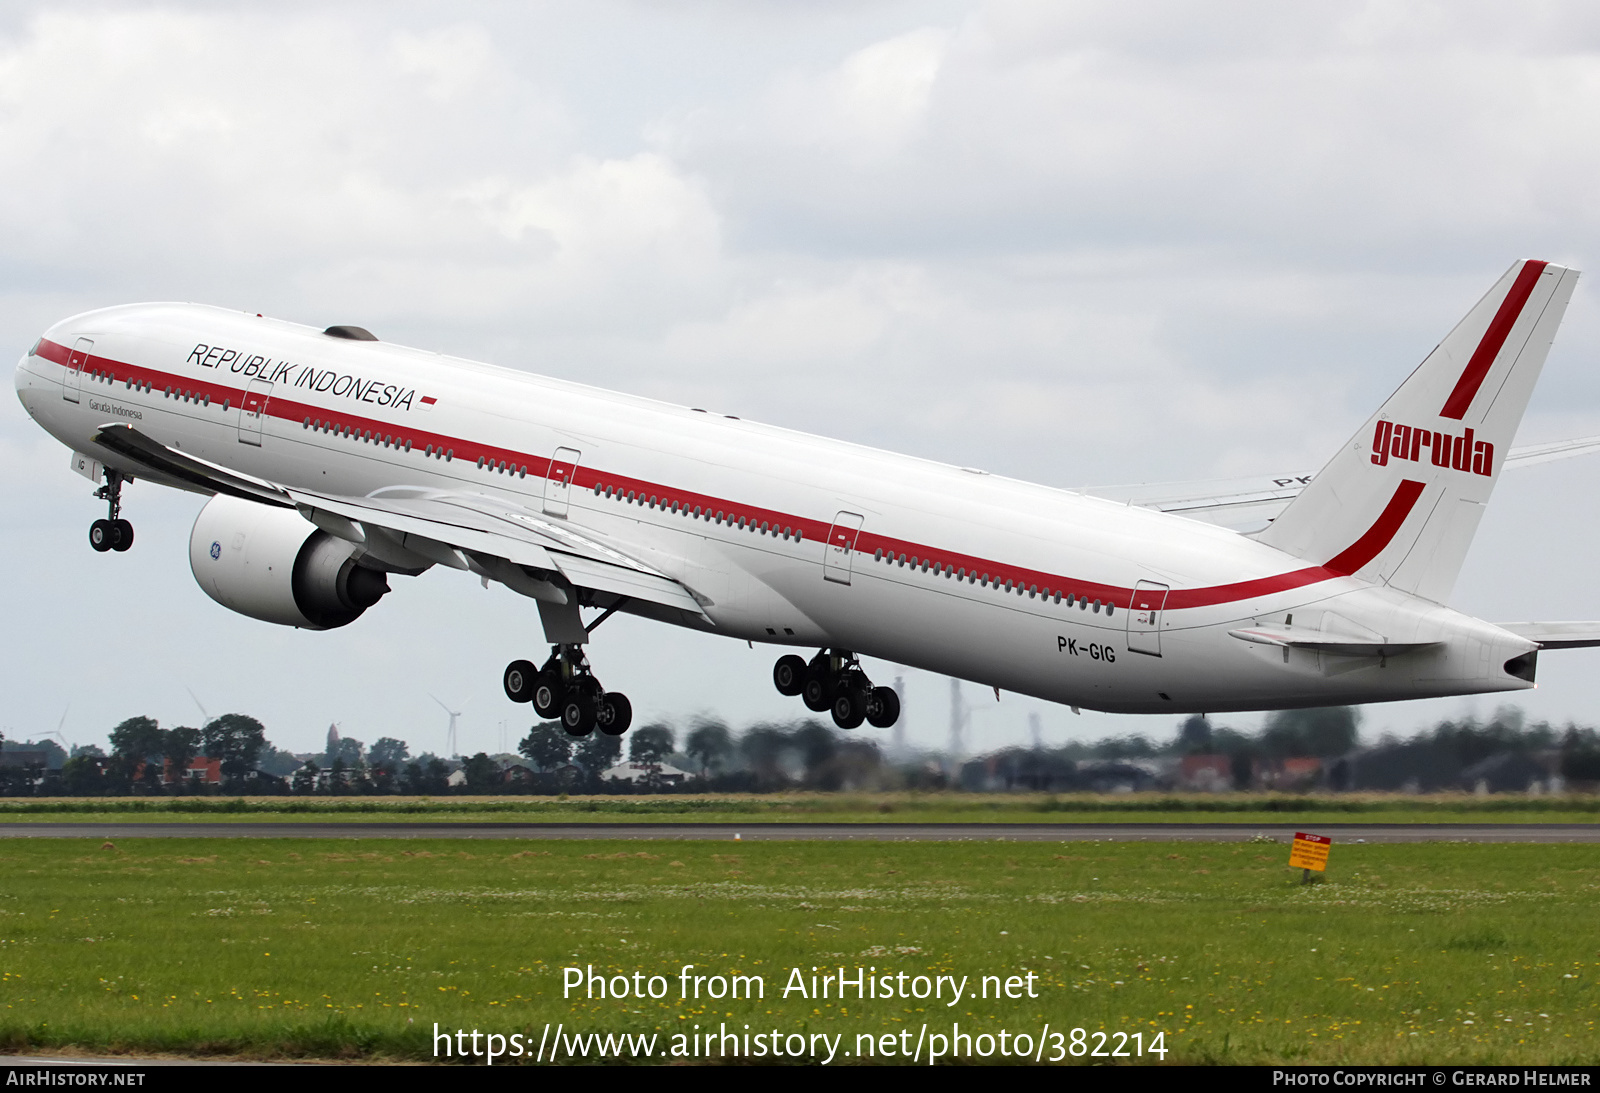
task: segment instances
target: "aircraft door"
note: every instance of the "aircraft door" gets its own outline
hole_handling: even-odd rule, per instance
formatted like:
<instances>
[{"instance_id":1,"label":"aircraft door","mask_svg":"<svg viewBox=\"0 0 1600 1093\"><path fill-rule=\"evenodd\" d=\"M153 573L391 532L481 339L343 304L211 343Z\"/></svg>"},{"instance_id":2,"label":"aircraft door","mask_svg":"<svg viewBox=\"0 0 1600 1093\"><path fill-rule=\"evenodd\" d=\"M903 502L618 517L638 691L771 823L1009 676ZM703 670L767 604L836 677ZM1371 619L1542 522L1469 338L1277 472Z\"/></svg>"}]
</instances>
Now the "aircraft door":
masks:
<instances>
[{"instance_id":1,"label":"aircraft door","mask_svg":"<svg viewBox=\"0 0 1600 1093\"><path fill-rule=\"evenodd\" d=\"M543 510L545 514L565 518L568 514L568 500L571 487L581 455L579 450L567 447L558 447L551 461L545 484Z\"/></svg>"},{"instance_id":2,"label":"aircraft door","mask_svg":"<svg viewBox=\"0 0 1600 1093\"><path fill-rule=\"evenodd\" d=\"M857 538L864 523L864 516L846 511L839 511L830 530L824 553L824 580L846 585L851 584L852 566Z\"/></svg>"},{"instance_id":3,"label":"aircraft door","mask_svg":"<svg viewBox=\"0 0 1600 1093\"><path fill-rule=\"evenodd\" d=\"M270 381L255 379L249 382L241 401L238 438L241 443L257 446L262 445L262 428L273 385Z\"/></svg>"},{"instance_id":4,"label":"aircraft door","mask_svg":"<svg viewBox=\"0 0 1600 1093\"><path fill-rule=\"evenodd\" d=\"M1146 581L1138 581L1134 588L1127 623L1128 650L1158 657L1161 657L1160 636L1161 616L1169 589L1167 585Z\"/></svg>"},{"instance_id":5,"label":"aircraft door","mask_svg":"<svg viewBox=\"0 0 1600 1093\"><path fill-rule=\"evenodd\" d=\"M63 396L66 401L76 403L80 402L82 373L93 347L93 340L86 338L78 338L69 356L64 377Z\"/></svg>"}]
</instances>

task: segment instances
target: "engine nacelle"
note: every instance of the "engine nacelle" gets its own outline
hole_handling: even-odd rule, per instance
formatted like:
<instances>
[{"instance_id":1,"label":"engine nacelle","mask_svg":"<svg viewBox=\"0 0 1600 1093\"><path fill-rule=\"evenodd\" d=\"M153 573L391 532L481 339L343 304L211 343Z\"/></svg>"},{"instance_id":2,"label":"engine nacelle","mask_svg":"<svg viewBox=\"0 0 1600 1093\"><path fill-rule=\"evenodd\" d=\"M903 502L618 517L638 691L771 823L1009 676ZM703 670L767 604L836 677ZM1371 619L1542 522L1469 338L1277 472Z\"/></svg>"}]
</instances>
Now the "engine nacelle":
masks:
<instances>
[{"instance_id":1,"label":"engine nacelle","mask_svg":"<svg viewBox=\"0 0 1600 1093\"><path fill-rule=\"evenodd\" d=\"M190 552L191 570L202 589L214 600L233 611L268 622L316 630L332 629L352 622L390 590L383 574L356 563L358 548L313 526L294 509L279 508L218 494L202 508L191 533Z\"/></svg>"}]
</instances>

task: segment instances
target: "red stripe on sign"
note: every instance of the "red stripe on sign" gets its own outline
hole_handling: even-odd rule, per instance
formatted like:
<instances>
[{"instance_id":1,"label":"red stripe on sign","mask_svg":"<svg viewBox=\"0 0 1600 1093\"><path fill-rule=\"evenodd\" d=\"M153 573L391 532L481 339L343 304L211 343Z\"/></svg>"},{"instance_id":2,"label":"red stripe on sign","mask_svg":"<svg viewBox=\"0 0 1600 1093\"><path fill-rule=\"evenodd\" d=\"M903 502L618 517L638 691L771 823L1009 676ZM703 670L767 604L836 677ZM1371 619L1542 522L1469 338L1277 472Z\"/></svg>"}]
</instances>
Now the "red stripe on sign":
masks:
<instances>
[{"instance_id":1,"label":"red stripe on sign","mask_svg":"<svg viewBox=\"0 0 1600 1093\"><path fill-rule=\"evenodd\" d=\"M1331 845L1331 839L1332 838L1308 833L1296 832L1294 838L1297 840L1320 844L1326 844Z\"/></svg>"},{"instance_id":2,"label":"red stripe on sign","mask_svg":"<svg viewBox=\"0 0 1600 1093\"><path fill-rule=\"evenodd\" d=\"M1424 487L1422 483L1404 479L1399 485L1383 511L1371 527L1352 545L1325 564L1324 568L1338 575L1348 575L1357 572L1388 546L1422 494Z\"/></svg>"},{"instance_id":3,"label":"red stripe on sign","mask_svg":"<svg viewBox=\"0 0 1600 1093\"><path fill-rule=\"evenodd\" d=\"M420 402L425 405L432 405L436 403L436 398L431 396L421 396Z\"/></svg>"},{"instance_id":4,"label":"red stripe on sign","mask_svg":"<svg viewBox=\"0 0 1600 1093\"><path fill-rule=\"evenodd\" d=\"M1527 261L1524 265L1439 414L1444 418L1461 420L1481 386L1548 263L1543 261Z\"/></svg>"}]
</instances>

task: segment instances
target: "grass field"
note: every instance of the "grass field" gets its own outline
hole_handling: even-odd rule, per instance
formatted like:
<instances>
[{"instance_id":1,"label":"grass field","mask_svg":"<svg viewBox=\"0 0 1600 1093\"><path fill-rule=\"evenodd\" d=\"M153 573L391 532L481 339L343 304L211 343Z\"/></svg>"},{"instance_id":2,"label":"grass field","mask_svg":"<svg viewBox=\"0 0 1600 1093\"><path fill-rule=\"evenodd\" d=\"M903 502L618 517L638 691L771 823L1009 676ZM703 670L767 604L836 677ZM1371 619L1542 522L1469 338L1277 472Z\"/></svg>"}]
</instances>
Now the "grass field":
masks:
<instances>
[{"instance_id":1,"label":"grass field","mask_svg":"<svg viewBox=\"0 0 1600 1093\"><path fill-rule=\"evenodd\" d=\"M1277 794L1115 794L825 793L681 794L572 797L324 797L32 798L0 799L0 822L77 821L187 821L200 817L227 822L304 820L474 822L494 821L533 822L700 821L750 823L797 821L820 822L1056 822L1222 822L1282 825L1288 823L1600 822L1600 796L1585 794L1533 797L1519 795Z\"/></svg>"},{"instance_id":2,"label":"grass field","mask_svg":"<svg viewBox=\"0 0 1600 1093\"><path fill-rule=\"evenodd\" d=\"M965 1033L1071 1030L1164 1034L1165 1062L1362 1062L1593 1063L1600 1053L1599 847L1587 845L1336 845L1325 883L1301 886L1281 844L1087 844L456 842L158 840L0 842L0 1047L13 1051L69 1048L281 1056L430 1058L432 1024L539 1038L546 1022L572 1032L657 1033L660 1052L695 1025L842 1037L838 1062L856 1061L857 1034ZM947 1000L782 997L791 970L842 966L915 976L1034 977L1037 998ZM592 965L605 975L662 975L664 999L562 999L562 967ZM689 963L702 975L763 975L764 999L680 999L680 967Z\"/></svg>"}]
</instances>

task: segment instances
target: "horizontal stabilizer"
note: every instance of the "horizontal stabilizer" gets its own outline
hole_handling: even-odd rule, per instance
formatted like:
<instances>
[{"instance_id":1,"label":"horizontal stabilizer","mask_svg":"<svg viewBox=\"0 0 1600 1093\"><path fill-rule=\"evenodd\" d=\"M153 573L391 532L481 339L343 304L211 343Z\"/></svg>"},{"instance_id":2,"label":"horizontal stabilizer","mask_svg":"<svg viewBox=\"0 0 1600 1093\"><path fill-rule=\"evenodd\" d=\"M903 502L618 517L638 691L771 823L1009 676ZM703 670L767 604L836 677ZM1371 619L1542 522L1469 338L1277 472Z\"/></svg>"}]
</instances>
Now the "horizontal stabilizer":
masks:
<instances>
[{"instance_id":1,"label":"horizontal stabilizer","mask_svg":"<svg viewBox=\"0 0 1600 1093\"><path fill-rule=\"evenodd\" d=\"M1435 646L1441 642L1392 642L1340 637L1323 631L1284 626L1244 628L1230 631L1230 636L1251 643L1298 649L1352 657L1392 657L1411 651Z\"/></svg>"},{"instance_id":2,"label":"horizontal stabilizer","mask_svg":"<svg viewBox=\"0 0 1600 1093\"><path fill-rule=\"evenodd\" d=\"M1497 624L1500 628L1539 644L1542 649L1578 648L1600 646L1600 621L1575 621L1571 622L1518 622Z\"/></svg>"}]
</instances>

